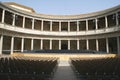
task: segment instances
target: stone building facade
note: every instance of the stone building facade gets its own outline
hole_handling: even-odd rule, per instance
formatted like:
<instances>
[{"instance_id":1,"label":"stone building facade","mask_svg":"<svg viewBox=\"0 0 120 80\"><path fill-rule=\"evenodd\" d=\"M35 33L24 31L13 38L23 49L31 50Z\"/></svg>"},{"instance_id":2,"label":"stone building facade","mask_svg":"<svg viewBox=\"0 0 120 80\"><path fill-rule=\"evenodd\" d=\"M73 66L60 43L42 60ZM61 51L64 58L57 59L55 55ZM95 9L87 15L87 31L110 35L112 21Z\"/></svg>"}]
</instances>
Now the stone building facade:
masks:
<instances>
[{"instance_id":1,"label":"stone building facade","mask_svg":"<svg viewBox=\"0 0 120 80\"><path fill-rule=\"evenodd\" d=\"M1 1L0 6L0 54L6 53L10 53L11 54L15 52L22 52L28 50L90 50L101 51L109 53L116 53L116 54L120 53L120 5L117 6L112 8L101 11L86 14L74 15L54 15L40 14L36 13L33 9L19 4L13 3L2 3Z\"/></svg>"}]
</instances>

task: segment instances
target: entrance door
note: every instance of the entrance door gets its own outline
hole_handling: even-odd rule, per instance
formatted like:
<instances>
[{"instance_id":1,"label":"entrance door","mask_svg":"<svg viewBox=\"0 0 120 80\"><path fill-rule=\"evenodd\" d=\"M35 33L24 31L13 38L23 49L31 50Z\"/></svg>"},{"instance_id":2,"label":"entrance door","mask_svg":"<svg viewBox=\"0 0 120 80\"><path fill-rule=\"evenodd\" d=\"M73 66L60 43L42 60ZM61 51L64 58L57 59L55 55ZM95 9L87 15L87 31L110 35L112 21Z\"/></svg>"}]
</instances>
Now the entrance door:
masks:
<instances>
[{"instance_id":1,"label":"entrance door","mask_svg":"<svg viewBox=\"0 0 120 80\"><path fill-rule=\"evenodd\" d=\"M68 50L68 45L66 44L62 44L61 46L61 50Z\"/></svg>"}]
</instances>

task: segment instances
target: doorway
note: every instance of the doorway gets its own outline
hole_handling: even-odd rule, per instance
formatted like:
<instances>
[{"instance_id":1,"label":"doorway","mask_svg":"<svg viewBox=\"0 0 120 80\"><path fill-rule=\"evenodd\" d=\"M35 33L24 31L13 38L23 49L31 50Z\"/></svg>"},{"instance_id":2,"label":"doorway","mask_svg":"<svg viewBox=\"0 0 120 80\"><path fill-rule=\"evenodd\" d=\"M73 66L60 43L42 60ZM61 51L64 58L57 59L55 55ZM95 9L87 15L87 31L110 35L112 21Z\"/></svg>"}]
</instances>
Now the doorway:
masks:
<instances>
[{"instance_id":1,"label":"doorway","mask_svg":"<svg viewBox=\"0 0 120 80\"><path fill-rule=\"evenodd\" d=\"M66 44L62 44L61 46L61 50L68 50L68 45Z\"/></svg>"}]
</instances>

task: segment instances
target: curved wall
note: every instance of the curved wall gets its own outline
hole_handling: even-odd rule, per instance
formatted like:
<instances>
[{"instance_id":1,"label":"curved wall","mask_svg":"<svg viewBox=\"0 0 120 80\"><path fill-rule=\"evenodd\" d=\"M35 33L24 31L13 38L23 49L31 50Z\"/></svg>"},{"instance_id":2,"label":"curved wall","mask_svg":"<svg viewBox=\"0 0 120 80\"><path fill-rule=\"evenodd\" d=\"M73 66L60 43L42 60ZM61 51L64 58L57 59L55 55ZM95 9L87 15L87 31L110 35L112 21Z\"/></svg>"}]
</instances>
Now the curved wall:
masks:
<instances>
[{"instance_id":1,"label":"curved wall","mask_svg":"<svg viewBox=\"0 0 120 80\"><path fill-rule=\"evenodd\" d=\"M14 52L22 52L26 50L74 50L88 50L103 51L109 53L120 53L120 5L109 9L97 12L87 14L75 15L52 15L40 14L22 11L7 5L3 3L0 3L0 54L10 52L11 54Z\"/></svg>"}]
</instances>

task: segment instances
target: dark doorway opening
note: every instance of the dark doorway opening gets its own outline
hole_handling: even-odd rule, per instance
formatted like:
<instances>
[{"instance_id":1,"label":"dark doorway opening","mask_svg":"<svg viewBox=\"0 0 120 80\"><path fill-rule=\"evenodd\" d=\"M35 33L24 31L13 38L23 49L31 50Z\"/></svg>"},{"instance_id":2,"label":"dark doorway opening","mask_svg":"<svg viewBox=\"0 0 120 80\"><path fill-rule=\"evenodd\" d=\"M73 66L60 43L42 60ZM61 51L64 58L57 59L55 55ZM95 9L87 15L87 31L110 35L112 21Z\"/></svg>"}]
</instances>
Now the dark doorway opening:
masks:
<instances>
[{"instance_id":1,"label":"dark doorway opening","mask_svg":"<svg viewBox=\"0 0 120 80\"><path fill-rule=\"evenodd\" d=\"M61 46L61 50L68 50L68 45L66 44L62 44Z\"/></svg>"}]
</instances>

